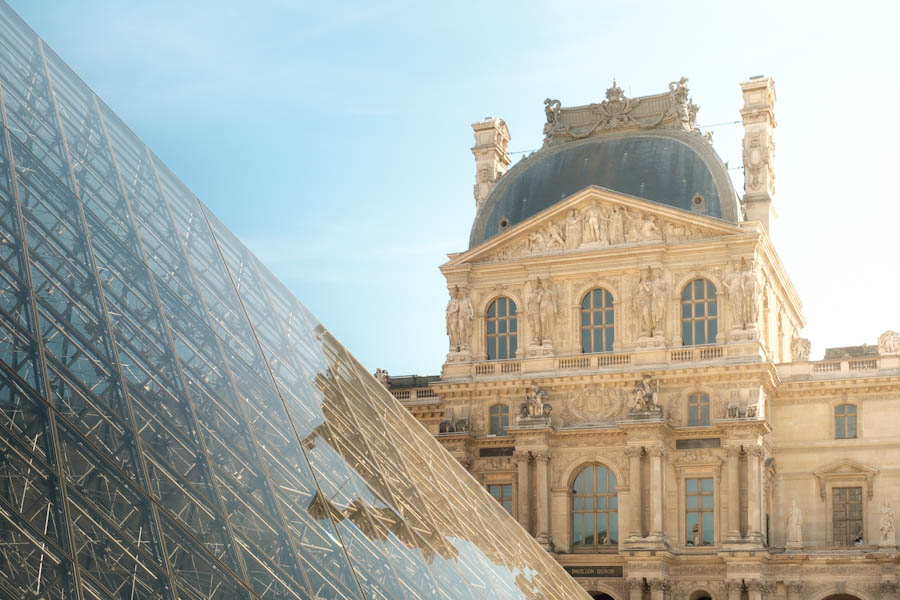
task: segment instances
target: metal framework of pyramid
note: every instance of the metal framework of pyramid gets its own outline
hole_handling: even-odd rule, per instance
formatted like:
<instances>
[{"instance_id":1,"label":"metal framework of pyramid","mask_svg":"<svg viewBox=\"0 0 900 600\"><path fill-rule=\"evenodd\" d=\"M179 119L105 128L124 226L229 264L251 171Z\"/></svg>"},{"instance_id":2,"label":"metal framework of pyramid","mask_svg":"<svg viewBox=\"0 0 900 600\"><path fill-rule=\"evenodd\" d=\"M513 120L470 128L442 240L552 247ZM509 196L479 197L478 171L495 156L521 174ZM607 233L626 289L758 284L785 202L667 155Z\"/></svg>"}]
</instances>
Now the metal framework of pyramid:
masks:
<instances>
[{"instance_id":1,"label":"metal framework of pyramid","mask_svg":"<svg viewBox=\"0 0 900 600\"><path fill-rule=\"evenodd\" d=\"M0 408L0 597L20 599L401 599L587 598L582 590L362 367L5 3L0 3Z\"/></svg>"}]
</instances>

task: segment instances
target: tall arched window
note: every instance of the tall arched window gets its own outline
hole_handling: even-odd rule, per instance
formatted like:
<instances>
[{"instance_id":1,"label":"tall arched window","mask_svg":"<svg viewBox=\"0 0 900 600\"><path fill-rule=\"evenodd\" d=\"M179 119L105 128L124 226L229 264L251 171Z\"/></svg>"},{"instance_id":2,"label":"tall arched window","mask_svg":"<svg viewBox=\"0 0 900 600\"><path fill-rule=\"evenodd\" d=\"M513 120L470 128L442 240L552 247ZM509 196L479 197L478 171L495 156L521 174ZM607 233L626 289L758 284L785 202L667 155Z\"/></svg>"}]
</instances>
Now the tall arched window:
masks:
<instances>
[{"instance_id":1,"label":"tall arched window","mask_svg":"<svg viewBox=\"0 0 900 600\"><path fill-rule=\"evenodd\" d=\"M578 474L573 483L572 509L573 547L588 548L605 545L614 545L618 543L618 531L616 483L615 475L604 465L588 465Z\"/></svg>"},{"instance_id":2,"label":"tall arched window","mask_svg":"<svg viewBox=\"0 0 900 600\"><path fill-rule=\"evenodd\" d=\"M504 436L507 434L507 428L509 425L509 406L502 404L497 404L490 407L490 424L489 433L493 435Z\"/></svg>"},{"instance_id":3,"label":"tall arched window","mask_svg":"<svg viewBox=\"0 0 900 600\"><path fill-rule=\"evenodd\" d=\"M581 304L581 344L583 353L611 352L613 348L614 336L614 320L613 297L607 290L600 288L592 290L585 295Z\"/></svg>"},{"instance_id":4,"label":"tall arched window","mask_svg":"<svg viewBox=\"0 0 900 600\"><path fill-rule=\"evenodd\" d=\"M682 339L683 345L715 344L717 332L717 302L715 285L704 279L697 279L690 282L684 289L682 293Z\"/></svg>"},{"instance_id":5,"label":"tall arched window","mask_svg":"<svg viewBox=\"0 0 900 600\"><path fill-rule=\"evenodd\" d=\"M505 297L501 297L494 300L490 305L487 312L487 337L486 341L487 351L487 356L489 360L507 359L515 357L517 345L517 311L515 302Z\"/></svg>"},{"instance_id":6,"label":"tall arched window","mask_svg":"<svg viewBox=\"0 0 900 600\"><path fill-rule=\"evenodd\" d=\"M709 412L710 404L708 394L700 393L696 393L688 396L688 426L708 426L710 423L710 416Z\"/></svg>"},{"instance_id":7,"label":"tall arched window","mask_svg":"<svg viewBox=\"0 0 900 600\"><path fill-rule=\"evenodd\" d=\"M851 439L857 437L857 406L850 404L844 404L835 407L835 435L836 439Z\"/></svg>"}]
</instances>

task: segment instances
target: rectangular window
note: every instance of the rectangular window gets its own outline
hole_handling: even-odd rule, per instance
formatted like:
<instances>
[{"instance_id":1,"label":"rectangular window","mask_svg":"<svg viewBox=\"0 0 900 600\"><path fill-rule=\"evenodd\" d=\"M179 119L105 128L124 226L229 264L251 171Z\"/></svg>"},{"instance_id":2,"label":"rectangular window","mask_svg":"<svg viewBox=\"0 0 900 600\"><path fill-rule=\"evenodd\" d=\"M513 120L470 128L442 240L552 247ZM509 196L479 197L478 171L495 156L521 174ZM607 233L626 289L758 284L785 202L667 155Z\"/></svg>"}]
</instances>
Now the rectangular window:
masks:
<instances>
[{"instance_id":1,"label":"rectangular window","mask_svg":"<svg viewBox=\"0 0 900 600\"><path fill-rule=\"evenodd\" d=\"M512 484L489 484L487 487L490 494L511 514L513 513Z\"/></svg>"},{"instance_id":2,"label":"rectangular window","mask_svg":"<svg viewBox=\"0 0 900 600\"><path fill-rule=\"evenodd\" d=\"M714 544L714 511L713 478L687 478L685 483L686 531L686 546L710 545Z\"/></svg>"},{"instance_id":3,"label":"rectangular window","mask_svg":"<svg viewBox=\"0 0 900 600\"><path fill-rule=\"evenodd\" d=\"M706 394L693 394L688 397L688 426L707 426L710 424L709 405L709 396Z\"/></svg>"},{"instance_id":4,"label":"rectangular window","mask_svg":"<svg viewBox=\"0 0 900 600\"><path fill-rule=\"evenodd\" d=\"M863 531L862 518L862 488L858 487L832 488L832 502L833 544L841 546L851 546L858 540L862 540Z\"/></svg>"},{"instance_id":5,"label":"rectangular window","mask_svg":"<svg viewBox=\"0 0 900 600\"><path fill-rule=\"evenodd\" d=\"M849 404L846 404L835 407L835 437L838 439L852 439L857 437L857 409L855 405Z\"/></svg>"}]
</instances>

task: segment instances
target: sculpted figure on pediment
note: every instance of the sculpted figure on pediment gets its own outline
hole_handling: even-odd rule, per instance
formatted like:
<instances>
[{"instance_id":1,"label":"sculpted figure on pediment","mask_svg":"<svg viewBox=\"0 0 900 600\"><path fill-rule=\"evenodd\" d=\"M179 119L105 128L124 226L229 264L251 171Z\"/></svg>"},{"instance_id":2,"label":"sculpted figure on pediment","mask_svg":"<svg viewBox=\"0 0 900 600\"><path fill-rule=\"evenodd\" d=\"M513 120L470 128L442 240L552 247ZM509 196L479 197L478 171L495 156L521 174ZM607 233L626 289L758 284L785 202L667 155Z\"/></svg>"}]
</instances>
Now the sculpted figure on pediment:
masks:
<instances>
[{"instance_id":1,"label":"sculpted figure on pediment","mask_svg":"<svg viewBox=\"0 0 900 600\"><path fill-rule=\"evenodd\" d=\"M579 217L577 209L571 209L567 217L565 227L565 240L567 249L574 249L581 245L582 241L582 232L581 221Z\"/></svg>"},{"instance_id":2,"label":"sculpted figure on pediment","mask_svg":"<svg viewBox=\"0 0 900 600\"><path fill-rule=\"evenodd\" d=\"M546 230L547 248L551 250L560 250L566 247L565 232L562 225L552 222L547 225Z\"/></svg>"},{"instance_id":3,"label":"sculpted figure on pediment","mask_svg":"<svg viewBox=\"0 0 900 600\"><path fill-rule=\"evenodd\" d=\"M608 244L607 233L607 218L605 214L605 209L600 207L594 199L591 204L585 211L583 219L583 234L582 238L584 243L599 243L603 245Z\"/></svg>"},{"instance_id":4,"label":"sculpted figure on pediment","mask_svg":"<svg viewBox=\"0 0 900 600\"><path fill-rule=\"evenodd\" d=\"M612 208L609 218L609 227L608 240L610 245L616 245L625 243L625 209L617 206Z\"/></svg>"}]
</instances>

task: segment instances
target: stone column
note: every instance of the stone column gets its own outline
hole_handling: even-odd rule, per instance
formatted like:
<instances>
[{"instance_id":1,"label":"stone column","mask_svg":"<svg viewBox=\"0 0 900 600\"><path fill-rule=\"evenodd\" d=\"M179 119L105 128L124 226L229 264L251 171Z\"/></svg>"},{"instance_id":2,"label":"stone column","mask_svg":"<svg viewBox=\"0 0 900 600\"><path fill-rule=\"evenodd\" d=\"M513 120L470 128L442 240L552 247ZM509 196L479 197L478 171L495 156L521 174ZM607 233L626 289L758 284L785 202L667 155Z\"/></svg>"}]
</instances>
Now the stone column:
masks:
<instances>
[{"instance_id":1,"label":"stone column","mask_svg":"<svg viewBox=\"0 0 900 600\"><path fill-rule=\"evenodd\" d=\"M725 452L727 459L728 504L726 508L727 518L727 528L726 539L730 541L737 541L741 539L740 522L740 494L739 471L739 462L741 447L730 445L725 447Z\"/></svg>"},{"instance_id":2,"label":"stone column","mask_svg":"<svg viewBox=\"0 0 900 600\"><path fill-rule=\"evenodd\" d=\"M553 548L549 533L549 491L548 466L550 455L548 451L541 451L534 454L536 466L536 506L537 512L535 536L537 541L548 551Z\"/></svg>"},{"instance_id":3,"label":"stone column","mask_svg":"<svg viewBox=\"0 0 900 600\"><path fill-rule=\"evenodd\" d=\"M651 600L666 600L667 594L671 589L671 584L669 581L662 579L654 579L649 582L651 591Z\"/></svg>"},{"instance_id":4,"label":"stone column","mask_svg":"<svg viewBox=\"0 0 900 600\"><path fill-rule=\"evenodd\" d=\"M724 584L727 596L727 600L741 600L742 583L739 581L731 580L727 580Z\"/></svg>"},{"instance_id":5,"label":"stone column","mask_svg":"<svg viewBox=\"0 0 900 600\"><path fill-rule=\"evenodd\" d=\"M763 584L759 581L747 581L748 592L748 596L749 600L762 600L763 596Z\"/></svg>"},{"instance_id":6,"label":"stone column","mask_svg":"<svg viewBox=\"0 0 900 600\"><path fill-rule=\"evenodd\" d=\"M802 600L803 583L798 581L793 581L789 582L786 582L785 585L787 592L787 600Z\"/></svg>"},{"instance_id":7,"label":"stone column","mask_svg":"<svg viewBox=\"0 0 900 600\"><path fill-rule=\"evenodd\" d=\"M763 536L761 529L761 511L762 507L761 478L761 464L764 454L760 448L751 448L746 450L747 462L748 491L747 496L748 507L747 512L748 519L747 528L747 538L754 543L762 544Z\"/></svg>"},{"instance_id":8,"label":"stone column","mask_svg":"<svg viewBox=\"0 0 900 600\"><path fill-rule=\"evenodd\" d=\"M632 578L625 581L628 600L643 600L643 580L639 578Z\"/></svg>"},{"instance_id":9,"label":"stone column","mask_svg":"<svg viewBox=\"0 0 900 600\"><path fill-rule=\"evenodd\" d=\"M649 537L656 541L665 541L665 534L663 526L663 496L665 492L664 483L663 460L666 454L665 448L658 446L647 450L650 457L650 530Z\"/></svg>"},{"instance_id":10,"label":"stone column","mask_svg":"<svg viewBox=\"0 0 900 600\"><path fill-rule=\"evenodd\" d=\"M641 473L641 463L642 447L632 446L625 449L625 453L629 461L629 496L627 513L628 521L621 529L628 532L627 534L629 539L635 539L643 537Z\"/></svg>"},{"instance_id":11,"label":"stone column","mask_svg":"<svg viewBox=\"0 0 900 600\"><path fill-rule=\"evenodd\" d=\"M528 451L516 451L515 458L518 468L517 498L518 510L518 521L527 532L531 533L531 520L530 491L530 467L531 453Z\"/></svg>"}]
</instances>

